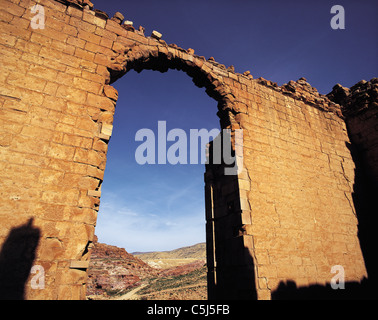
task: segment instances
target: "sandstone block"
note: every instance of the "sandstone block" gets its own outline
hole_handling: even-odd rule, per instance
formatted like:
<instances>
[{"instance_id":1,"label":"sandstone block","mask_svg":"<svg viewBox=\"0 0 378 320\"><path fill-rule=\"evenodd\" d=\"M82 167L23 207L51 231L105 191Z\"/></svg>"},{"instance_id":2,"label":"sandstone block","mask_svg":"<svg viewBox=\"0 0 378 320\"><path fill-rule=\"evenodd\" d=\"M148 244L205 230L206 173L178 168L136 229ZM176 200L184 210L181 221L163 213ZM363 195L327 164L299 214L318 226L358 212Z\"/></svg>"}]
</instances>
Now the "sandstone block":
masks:
<instances>
[{"instance_id":1,"label":"sandstone block","mask_svg":"<svg viewBox=\"0 0 378 320\"><path fill-rule=\"evenodd\" d=\"M86 92L72 87L69 87L62 85L58 88L56 95L57 93L57 97L60 97L79 104L82 104L86 102L87 94Z\"/></svg>"},{"instance_id":2,"label":"sandstone block","mask_svg":"<svg viewBox=\"0 0 378 320\"><path fill-rule=\"evenodd\" d=\"M105 28L107 30L117 35L127 37L127 30L120 25L121 21L122 20L116 19L114 20L107 20L107 22Z\"/></svg>"},{"instance_id":3,"label":"sandstone block","mask_svg":"<svg viewBox=\"0 0 378 320\"><path fill-rule=\"evenodd\" d=\"M101 191L95 190L88 190L88 196L96 197L100 198L101 196Z\"/></svg>"},{"instance_id":4,"label":"sandstone block","mask_svg":"<svg viewBox=\"0 0 378 320\"><path fill-rule=\"evenodd\" d=\"M90 93L88 93L88 96L87 101L88 105L99 108L100 109L111 111L114 111L114 102L110 99L106 97L97 95Z\"/></svg>"},{"instance_id":5,"label":"sandstone block","mask_svg":"<svg viewBox=\"0 0 378 320\"><path fill-rule=\"evenodd\" d=\"M105 96L115 101L119 100L118 99L118 91L113 87L109 85L105 85L103 91L104 89L104 92Z\"/></svg>"},{"instance_id":6,"label":"sandstone block","mask_svg":"<svg viewBox=\"0 0 378 320\"><path fill-rule=\"evenodd\" d=\"M99 44L101 39L101 37L92 33L79 29L78 36L78 38L95 44Z\"/></svg>"},{"instance_id":7,"label":"sandstone block","mask_svg":"<svg viewBox=\"0 0 378 320\"><path fill-rule=\"evenodd\" d=\"M106 20L98 17L91 13L94 11L84 11L83 14L83 20L91 24L96 25L96 26L101 28L105 28L106 22Z\"/></svg>"},{"instance_id":8,"label":"sandstone block","mask_svg":"<svg viewBox=\"0 0 378 320\"><path fill-rule=\"evenodd\" d=\"M151 37L156 39L159 40L161 39L162 35L162 34L157 31L153 30L153 33L152 31Z\"/></svg>"},{"instance_id":9,"label":"sandstone block","mask_svg":"<svg viewBox=\"0 0 378 320\"><path fill-rule=\"evenodd\" d=\"M71 261L70 264L70 268L73 269L87 269L89 266L89 261Z\"/></svg>"},{"instance_id":10,"label":"sandstone block","mask_svg":"<svg viewBox=\"0 0 378 320\"><path fill-rule=\"evenodd\" d=\"M120 12L116 12L112 18L114 20L118 22L119 22L120 25L124 19L124 15L121 13Z\"/></svg>"}]
</instances>

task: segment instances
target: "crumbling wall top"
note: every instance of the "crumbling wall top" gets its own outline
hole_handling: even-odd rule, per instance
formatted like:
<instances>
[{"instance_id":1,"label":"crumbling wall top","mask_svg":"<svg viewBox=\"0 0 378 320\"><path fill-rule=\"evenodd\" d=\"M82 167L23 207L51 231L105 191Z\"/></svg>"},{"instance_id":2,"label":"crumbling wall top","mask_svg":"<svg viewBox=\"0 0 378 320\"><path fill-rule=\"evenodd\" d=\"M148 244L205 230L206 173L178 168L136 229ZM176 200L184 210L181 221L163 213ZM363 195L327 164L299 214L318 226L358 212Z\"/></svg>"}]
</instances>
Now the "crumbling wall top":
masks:
<instances>
[{"instance_id":1,"label":"crumbling wall top","mask_svg":"<svg viewBox=\"0 0 378 320\"><path fill-rule=\"evenodd\" d=\"M345 117L353 116L358 114L364 110L369 109L378 108L378 78L372 78L370 81L362 80L357 83L350 88L343 87L339 84L335 85L332 90L327 96L330 100L342 105L342 112Z\"/></svg>"},{"instance_id":2,"label":"crumbling wall top","mask_svg":"<svg viewBox=\"0 0 378 320\"><path fill-rule=\"evenodd\" d=\"M337 101L333 101L326 95L320 94L317 89L313 87L308 83L306 78L302 77L296 81L291 81L278 87L277 83L270 81L261 77L256 80L261 84L264 85L293 98L304 102L308 104L321 110L334 113L340 117L342 117L341 108Z\"/></svg>"},{"instance_id":3,"label":"crumbling wall top","mask_svg":"<svg viewBox=\"0 0 378 320\"><path fill-rule=\"evenodd\" d=\"M185 49L180 47L175 44L167 44L162 38L162 34L154 30L150 37L144 35L145 28L141 26L137 29L133 26L133 22L125 19L124 14L117 12L111 19L106 12L94 8L93 3L88 0L54 0L62 3L74 6L90 12L91 14L108 21L110 20L129 32L134 33L147 39L139 45L150 44L155 40L157 45L162 45L167 48L168 55L170 49L175 49L181 54L190 56L189 60L202 61L197 65L202 65L203 62L212 67L213 71L221 75L223 75L236 79L250 80L254 79L249 70L242 73L236 72L233 65L227 67L223 64L215 61L213 57L207 59L194 53L193 48ZM323 111L331 112L342 118L343 116L338 100L331 99L332 96L320 94L317 89L311 86L304 77L296 81L290 81L280 87L274 82L261 77L253 81L259 84L270 88L283 94L310 105ZM110 82L113 82L128 70L125 62L115 61L118 58L113 58L114 63L110 66L111 76ZM167 67L164 64L160 67L161 71L166 71ZM162 50L157 50L156 55L162 54ZM138 71L138 66L132 68ZM117 60L121 60L120 55Z\"/></svg>"}]
</instances>

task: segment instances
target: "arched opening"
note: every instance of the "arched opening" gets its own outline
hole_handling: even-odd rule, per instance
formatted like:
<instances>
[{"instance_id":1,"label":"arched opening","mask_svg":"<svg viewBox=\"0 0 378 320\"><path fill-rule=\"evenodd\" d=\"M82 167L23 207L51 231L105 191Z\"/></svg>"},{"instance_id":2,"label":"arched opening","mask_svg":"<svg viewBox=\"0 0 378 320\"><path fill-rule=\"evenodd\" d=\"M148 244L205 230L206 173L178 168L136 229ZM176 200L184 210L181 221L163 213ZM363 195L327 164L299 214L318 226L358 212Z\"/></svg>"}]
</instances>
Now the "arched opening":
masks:
<instances>
[{"instance_id":1,"label":"arched opening","mask_svg":"<svg viewBox=\"0 0 378 320\"><path fill-rule=\"evenodd\" d=\"M229 72L224 65L220 65L213 60L208 60L176 46L150 39L151 44L147 45L132 43L123 44L121 39L113 49L115 55L111 57L111 62L108 67L109 73L108 83L113 83L131 70L139 72L143 70L155 70L163 72L173 69L186 72L197 87L204 88L206 93L217 102L220 131L211 137L207 136L208 142L218 136L210 146L209 152L210 156L215 149L218 154L217 161L206 166L205 181L205 193L201 197L205 196L206 210L206 252L208 293L209 299L218 299L235 298L247 299L254 298L256 293L252 258L248 251L251 245L244 236L242 217L241 213L245 207L241 205L239 189L239 168L244 168L242 152L238 146L242 145L242 138L236 136L236 129L240 129L240 125L236 118L238 113L245 112L242 104L236 102L236 97L230 87ZM175 125L168 124L163 121L163 163L170 162L169 153L177 161L177 153L167 148L167 141L173 139L175 145L181 134L173 133L173 137L169 138L170 130L165 140L164 136L168 130L174 129ZM141 153L145 162L159 163L161 154L158 145L154 148L152 158ZM118 94L112 94L113 87L109 86L103 90L106 97L114 101L118 99ZM113 127L113 117L108 111L104 110L110 117L101 117L102 125ZM138 140L147 142L149 136L153 136L153 146L155 142L155 134L151 128L144 128L150 133ZM123 213L127 216L137 216L132 210L126 209ZM192 154L187 153L185 163L192 163ZM188 143L187 131L177 128L185 135L184 140ZM193 112L188 114L186 118L201 116ZM159 144L160 121L157 128ZM225 156L232 161L234 163L226 163ZM158 147L158 156L154 151ZM135 150L131 150L131 154L135 154ZM188 144L184 145L188 151ZM155 122L160 119L153 118ZM116 107L119 108L119 100ZM191 125L189 122L189 133ZM192 111L190 105L188 109ZM243 171L247 178L247 173Z\"/></svg>"},{"instance_id":2,"label":"arched opening","mask_svg":"<svg viewBox=\"0 0 378 320\"><path fill-rule=\"evenodd\" d=\"M165 244L154 238L157 233L152 233L156 229L162 228L170 222L173 224L178 223L179 216L193 211L193 219L198 221L200 216L204 221L204 200L203 191L204 183L203 176L205 168L198 153L197 163L190 162L190 129L200 129L204 128L210 131L215 128L219 128L219 120L216 114L216 103L199 89L190 84L190 80L182 73L172 70L164 74L146 70L138 74L132 71L114 85L119 94L113 125L113 131L107 156L107 164L102 189L101 202L96 233L102 232L102 222L106 223L103 210L117 210L122 215L131 219L138 214L150 214L150 222L147 226L146 221L141 221L140 228L145 230L126 230L124 225L120 226L120 237L128 237L125 231L129 231L136 235L142 233L151 234L152 241L146 246L128 241L129 250L138 251L155 251L161 249L175 249L171 246L182 246L186 245L177 238L174 244L171 239ZM182 129L187 135L187 152L180 158L185 159L187 163L171 164L168 158L165 164L158 161L158 134L159 123L165 122L165 134L176 128ZM145 141L135 141L136 133L142 129L151 130L155 136L155 150L154 163L138 164L135 158L136 151ZM116 233L108 233L108 242L115 242ZM204 231L201 230L203 236L197 238L193 237L193 241L205 242ZM177 141L167 141L165 151L169 149ZM181 201L181 208L176 206ZM117 207L110 207L112 202ZM182 220L182 227L186 224ZM177 150L176 155L182 150Z\"/></svg>"},{"instance_id":3,"label":"arched opening","mask_svg":"<svg viewBox=\"0 0 378 320\"><path fill-rule=\"evenodd\" d=\"M204 150L198 150L204 142L198 139L197 157L192 157L190 131L204 129L209 132L220 128L216 102L205 93L203 88L197 88L184 73L173 70L163 74L145 69L141 74L131 71L113 85L119 93L113 124L113 131L107 155L107 164L101 191L101 202L96 229L96 234L100 242L124 248L129 252L167 251L206 242L205 227L205 209L204 180L205 166L202 162ZM173 130L178 129L186 133L186 152L181 158L185 163L172 164L168 157L165 164L158 161L159 127L162 122L166 127L166 134ZM151 130L155 136L155 149L154 164L138 164L135 157L136 151L144 142L135 140L136 133L141 130ZM179 140L166 141L165 153ZM183 149L175 151L177 157Z\"/></svg>"}]
</instances>

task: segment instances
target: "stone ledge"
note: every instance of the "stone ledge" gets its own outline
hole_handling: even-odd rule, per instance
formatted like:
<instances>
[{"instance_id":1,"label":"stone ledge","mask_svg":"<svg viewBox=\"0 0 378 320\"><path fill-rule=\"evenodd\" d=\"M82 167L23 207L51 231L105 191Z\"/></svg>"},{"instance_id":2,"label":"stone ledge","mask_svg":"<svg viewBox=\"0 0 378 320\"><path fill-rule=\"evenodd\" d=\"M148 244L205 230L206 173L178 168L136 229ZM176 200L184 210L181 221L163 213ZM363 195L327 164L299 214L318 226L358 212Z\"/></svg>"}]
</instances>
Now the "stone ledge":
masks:
<instances>
[{"instance_id":1,"label":"stone ledge","mask_svg":"<svg viewBox=\"0 0 378 320\"><path fill-rule=\"evenodd\" d=\"M70 269L88 269L89 265L89 261L78 261L72 260L70 263Z\"/></svg>"}]
</instances>

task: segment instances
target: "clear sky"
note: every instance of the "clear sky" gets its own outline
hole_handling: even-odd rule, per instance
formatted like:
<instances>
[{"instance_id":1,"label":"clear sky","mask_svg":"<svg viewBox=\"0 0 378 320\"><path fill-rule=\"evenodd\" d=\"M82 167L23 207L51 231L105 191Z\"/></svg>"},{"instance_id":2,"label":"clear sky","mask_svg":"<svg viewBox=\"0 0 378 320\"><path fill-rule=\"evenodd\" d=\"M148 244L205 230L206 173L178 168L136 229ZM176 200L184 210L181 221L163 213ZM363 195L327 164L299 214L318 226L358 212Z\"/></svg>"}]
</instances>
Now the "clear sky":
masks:
<instances>
[{"instance_id":1,"label":"clear sky","mask_svg":"<svg viewBox=\"0 0 378 320\"><path fill-rule=\"evenodd\" d=\"M163 34L162 38L168 43L175 43L182 48L193 48L196 54L214 58L218 62L227 66L234 65L236 71L242 73L248 69L256 79L261 76L280 85L303 77L322 94L330 92L336 83L349 87L362 79L368 80L378 76L378 4L377 0L349 1L305 1L239 0L227 1L141 0L137 1L93 0L95 8L106 12L111 16L118 11L134 23L134 27L144 26L146 36L155 30ZM216 101L208 97L203 88L197 88L185 73L173 69L165 73L145 70L138 74L132 70L114 84L119 93L114 123L113 135L110 141L96 232L99 241L123 247L129 252L140 251L168 250L205 241L204 184L203 179L204 165L138 165L135 160L135 150L142 142L135 142L135 133L145 127L157 133L158 121L166 121L167 131L179 127L189 134L190 129L219 128ZM336 4L345 7L345 30L332 30L330 22L334 14L330 13L331 7Z\"/></svg>"}]
</instances>

